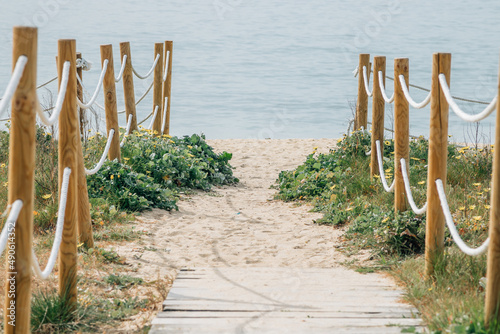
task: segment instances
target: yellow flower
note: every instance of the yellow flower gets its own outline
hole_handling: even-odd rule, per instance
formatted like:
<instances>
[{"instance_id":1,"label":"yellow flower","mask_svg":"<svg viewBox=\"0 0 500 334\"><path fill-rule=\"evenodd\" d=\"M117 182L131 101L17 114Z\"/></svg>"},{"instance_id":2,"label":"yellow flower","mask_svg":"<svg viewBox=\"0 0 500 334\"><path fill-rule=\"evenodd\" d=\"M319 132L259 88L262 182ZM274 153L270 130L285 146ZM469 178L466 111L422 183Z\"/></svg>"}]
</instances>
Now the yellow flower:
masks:
<instances>
[{"instance_id":1,"label":"yellow flower","mask_svg":"<svg viewBox=\"0 0 500 334\"><path fill-rule=\"evenodd\" d=\"M459 206L459 210L463 211L464 209L465 211L465 206L461 206L460 208Z\"/></svg>"},{"instance_id":2,"label":"yellow flower","mask_svg":"<svg viewBox=\"0 0 500 334\"><path fill-rule=\"evenodd\" d=\"M176 143L172 140L171 140L168 142L173 144Z\"/></svg>"},{"instance_id":3,"label":"yellow flower","mask_svg":"<svg viewBox=\"0 0 500 334\"><path fill-rule=\"evenodd\" d=\"M485 210L486 209L490 209L491 208L490 205L484 205Z\"/></svg>"},{"instance_id":4,"label":"yellow flower","mask_svg":"<svg viewBox=\"0 0 500 334\"><path fill-rule=\"evenodd\" d=\"M392 171L392 168L389 168L384 171L387 173L388 173Z\"/></svg>"},{"instance_id":5,"label":"yellow flower","mask_svg":"<svg viewBox=\"0 0 500 334\"><path fill-rule=\"evenodd\" d=\"M85 244L83 243L81 243L77 245L77 248L79 248Z\"/></svg>"},{"instance_id":6,"label":"yellow flower","mask_svg":"<svg viewBox=\"0 0 500 334\"><path fill-rule=\"evenodd\" d=\"M130 158L124 157L123 159L126 161L130 160Z\"/></svg>"},{"instance_id":7,"label":"yellow flower","mask_svg":"<svg viewBox=\"0 0 500 334\"><path fill-rule=\"evenodd\" d=\"M6 183L5 181L3 185L5 186L3 187L6 187L8 186L8 181Z\"/></svg>"},{"instance_id":8,"label":"yellow flower","mask_svg":"<svg viewBox=\"0 0 500 334\"><path fill-rule=\"evenodd\" d=\"M420 159L413 157L410 158L411 160L420 161Z\"/></svg>"},{"instance_id":9,"label":"yellow flower","mask_svg":"<svg viewBox=\"0 0 500 334\"><path fill-rule=\"evenodd\" d=\"M104 221L101 220L99 223L100 225L104 225Z\"/></svg>"},{"instance_id":10,"label":"yellow flower","mask_svg":"<svg viewBox=\"0 0 500 334\"><path fill-rule=\"evenodd\" d=\"M482 216L474 216L473 219L477 221L480 221L482 218Z\"/></svg>"},{"instance_id":11,"label":"yellow flower","mask_svg":"<svg viewBox=\"0 0 500 334\"><path fill-rule=\"evenodd\" d=\"M0 165L1 168L3 168L7 165L4 163L3 163Z\"/></svg>"},{"instance_id":12,"label":"yellow flower","mask_svg":"<svg viewBox=\"0 0 500 334\"><path fill-rule=\"evenodd\" d=\"M169 180L169 176L167 175L166 175L162 178L166 181Z\"/></svg>"},{"instance_id":13,"label":"yellow flower","mask_svg":"<svg viewBox=\"0 0 500 334\"><path fill-rule=\"evenodd\" d=\"M38 212L37 211L33 211L33 215L36 216L38 215Z\"/></svg>"},{"instance_id":14,"label":"yellow flower","mask_svg":"<svg viewBox=\"0 0 500 334\"><path fill-rule=\"evenodd\" d=\"M479 186L482 184L480 183L473 183L474 186Z\"/></svg>"},{"instance_id":15,"label":"yellow flower","mask_svg":"<svg viewBox=\"0 0 500 334\"><path fill-rule=\"evenodd\" d=\"M41 197L44 199L48 199L53 196L52 195L52 194L46 194Z\"/></svg>"},{"instance_id":16,"label":"yellow flower","mask_svg":"<svg viewBox=\"0 0 500 334\"><path fill-rule=\"evenodd\" d=\"M469 206L470 211L471 210L474 210L476 207L476 205L473 205Z\"/></svg>"},{"instance_id":17,"label":"yellow flower","mask_svg":"<svg viewBox=\"0 0 500 334\"><path fill-rule=\"evenodd\" d=\"M190 149L192 149L192 146L188 145L187 147Z\"/></svg>"},{"instance_id":18,"label":"yellow flower","mask_svg":"<svg viewBox=\"0 0 500 334\"><path fill-rule=\"evenodd\" d=\"M459 160L460 158L461 160L461 156L456 156L455 158Z\"/></svg>"},{"instance_id":19,"label":"yellow flower","mask_svg":"<svg viewBox=\"0 0 500 334\"><path fill-rule=\"evenodd\" d=\"M343 139L341 138L337 140L337 144L338 143L342 142Z\"/></svg>"},{"instance_id":20,"label":"yellow flower","mask_svg":"<svg viewBox=\"0 0 500 334\"><path fill-rule=\"evenodd\" d=\"M348 211L352 211L353 209L353 207L349 207L345 210Z\"/></svg>"},{"instance_id":21,"label":"yellow flower","mask_svg":"<svg viewBox=\"0 0 500 334\"><path fill-rule=\"evenodd\" d=\"M482 192L477 192L477 195L482 195L484 193Z\"/></svg>"},{"instance_id":22,"label":"yellow flower","mask_svg":"<svg viewBox=\"0 0 500 334\"><path fill-rule=\"evenodd\" d=\"M385 141L386 146L387 145L390 145L390 142L389 141Z\"/></svg>"},{"instance_id":23,"label":"yellow flower","mask_svg":"<svg viewBox=\"0 0 500 334\"><path fill-rule=\"evenodd\" d=\"M190 154L187 155L190 157L194 157L194 155Z\"/></svg>"},{"instance_id":24,"label":"yellow flower","mask_svg":"<svg viewBox=\"0 0 500 334\"><path fill-rule=\"evenodd\" d=\"M387 217L383 219L382 222L383 223L387 222L389 219L389 217Z\"/></svg>"},{"instance_id":25,"label":"yellow flower","mask_svg":"<svg viewBox=\"0 0 500 334\"><path fill-rule=\"evenodd\" d=\"M418 184L422 185L426 183L425 181L419 181Z\"/></svg>"},{"instance_id":26,"label":"yellow flower","mask_svg":"<svg viewBox=\"0 0 500 334\"><path fill-rule=\"evenodd\" d=\"M114 175L111 175L110 178L112 181L114 179Z\"/></svg>"}]
</instances>

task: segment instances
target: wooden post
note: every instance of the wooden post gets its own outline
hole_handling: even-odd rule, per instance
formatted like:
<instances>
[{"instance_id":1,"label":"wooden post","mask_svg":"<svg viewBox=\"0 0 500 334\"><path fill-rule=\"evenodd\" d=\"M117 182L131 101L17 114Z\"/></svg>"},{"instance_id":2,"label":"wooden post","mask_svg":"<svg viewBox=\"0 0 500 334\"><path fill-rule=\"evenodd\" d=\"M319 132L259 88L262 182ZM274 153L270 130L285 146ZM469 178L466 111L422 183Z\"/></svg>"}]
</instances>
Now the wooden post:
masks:
<instances>
[{"instance_id":1,"label":"wooden post","mask_svg":"<svg viewBox=\"0 0 500 334\"><path fill-rule=\"evenodd\" d=\"M134 88L132 66L130 47L130 42L121 42L120 45L120 51L122 61L125 54L127 56L125 68L123 74L122 82L123 81L124 96L126 115L126 120L128 123L129 115L132 115L132 119L131 124L130 131L138 130L137 122L135 97Z\"/></svg>"},{"instance_id":2,"label":"wooden post","mask_svg":"<svg viewBox=\"0 0 500 334\"><path fill-rule=\"evenodd\" d=\"M86 140L87 136L86 127L87 123L86 114L86 109L85 109L78 107L80 126L80 131L82 139L82 140ZM79 81L77 79L77 96L80 101L83 101L83 88ZM77 71L77 78L78 76L83 83L83 68L78 66ZM77 52L76 57L81 60L82 56L80 52ZM56 56L56 60L57 62L57 58Z\"/></svg>"},{"instance_id":3,"label":"wooden post","mask_svg":"<svg viewBox=\"0 0 500 334\"><path fill-rule=\"evenodd\" d=\"M359 54L358 90L358 94L356 108L356 112L354 126L354 130L358 130L362 127L367 130L367 123L368 101L368 96L364 84L363 70L363 66L366 66L367 70L367 76L370 70L370 54Z\"/></svg>"},{"instance_id":4,"label":"wooden post","mask_svg":"<svg viewBox=\"0 0 500 334\"><path fill-rule=\"evenodd\" d=\"M37 63L37 28L19 27L13 27L13 70L18 59L22 55L28 56L28 60L16 91L13 96L11 114L9 167L8 174L8 203L10 204L19 199L23 201L23 206L14 229L14 239L10 234L6 250L6 273L4 323L4 333L30 333L30 327L32 259L34 180L36 128L36 108L37 102L36 85Z\"/></svg>"},{"instance_id":5,"label":"wooden post","mask_svg":"<svg viewBox=\"0 0 500 334\"><path fill-rule=\"evenodd\" d=\"M79 132L79 120L77 110L76 96L77 92L76 85L76 40L58 40L58 66L59 86L61 83L63 66L66 61L70 61L70 69L67 89L61 112L59 116L59 157L58 161L59 169L59 189L61 189L63 177L64 169L68 167L71 171L69 182L64 220L64 225L59 254L59 295L67 297L67 302L76 308L77 298L77 286L76 282L77 274L77 231L78 209L78 157L77 152L81 151L80 137ZM59 198L61 198L61 192L59 192Z\"/></svg>"},{"instance_id":6,"label":"wooden post","mask_svg":"<svg viewBox=\"0 0 500 334\"><path fill-rule=\"evenodd\" d=\"M154 77L153 100L153 111L157 105L158 107L157 114L153 124L153 131L155 131L155 134L160 135L161 131L163 111L162 106L163 104L162 99L163 67L163 43L155 43L154 48L154 59L159 54L159 59L154 70Z\"/></svg>"},{"instance_id":7,"label":"wooden post","mask_svg":"<svg viewBox=\"0 0 500 334\"><path fill-rule=\"evenodd\" d=\"M164 54L165 61L168 55L168 64L164 61L165 66L167 66L167 76L166 80L163 84L163 94L162 98L163 104L167 96L167 106L166 115L165 126L163 134L170 134L170 113L171 91L172 68L172 64L173 42L171 41L165 41L164 48L165 56Z\"/></svg>"},{"instance_id":8,"label":"wooden post","mask_svg":"<svg viewBox=\"0 0 500 334\"><path fill-rule=\"evenodd\" d=\"M450 84L451 53L435 53L433 56L432 73L431 97L430 133L429 142L428 165L427 190L427 203L425 257L425 267L427 276L433 275L434 271L434 266L438 258L442 255L444 247L444 235L445 219L442 210L435 182L436 179L441 179L446 187L448 144L448 104L440 86L438 76L441 73L445 74L449 86Z\"/></svg>"},{"instance_id":9,"label":"wooden post","mask_svg":"<svg viewBox=\"0 0 500 334\"><path fill-rule=\"evenodd\" d=\"M490 216L490 220L489 233L490 243L488 247L487 272L487 280L485 306L485 320L487 324L495 317L500 320L499 304L500 306L500 148L500 103L497 101L496 129L494 158L493 165L493 172L491 189ZM498 86L498 92L500 92L500 71L499 69Z\"/></svg>"},{"instance_id":10,"label":"wooden post","mask_svg":"<svg viewBox=\"0 0 500 334\"><path fill-rule=\"evenodd\" d=\"M379 140L381 144L381 153L383 157L383 154L384 128L384 122L385 102L383 98L379 84L378 76L378 72L382 70L383 82L385 86L386 57L382 56L375 56L374 59L373 94L372 107L372 122L371 145L371 160L370 167L371 177L379 174L378 160L377 159L376 141Z\"/></svg>"},{"instance_id":11,"label":"wooden post","mask_svg":"<svg viewBox=\"0 0 500 334\"><path fill-rule=\"evenodd\" d=\"M114 71L113 52L111 44L100 46L101 60L101 64L103 65L105 60L108 59L108 65L103 82L103 86L105 101L106 127L108 136L111 129L114 129L114 134L108 154L108 159L111 160L117 159L120 163L121 159L120 146L119 131L116 98L115 76Z\"/></svg>"},{"instance_id":12,"label":"wooden post","mask_svg":"<svg viewBox=\"0 0 500 334\"><path fill-rule=\"evenodd\" d=\"M399 81L399 75L403 75L407 84L409 83L409 62L408 58L396 58L394 62L394 90L395 94L394 103L394 115L395 137L395 149L394 153L395 158L394 165L395 187L394 185L395 211L405 211L407 208L407 203L400 161L403 157L407 162L409 158L409 104L405 97Z\"/></svg>"}]
</instances>

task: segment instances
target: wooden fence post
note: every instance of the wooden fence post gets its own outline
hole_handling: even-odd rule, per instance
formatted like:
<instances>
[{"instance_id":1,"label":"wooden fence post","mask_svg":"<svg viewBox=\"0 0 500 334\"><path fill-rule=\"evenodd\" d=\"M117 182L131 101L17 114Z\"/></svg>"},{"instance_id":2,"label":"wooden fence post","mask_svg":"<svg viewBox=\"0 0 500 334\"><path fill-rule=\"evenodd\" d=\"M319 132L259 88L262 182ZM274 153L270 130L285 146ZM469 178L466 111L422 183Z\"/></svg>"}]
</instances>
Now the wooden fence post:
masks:
<instances>
[{"instance_id":1,"label":"wooden fence post","mask_svg":"<svg viewBox=\"0 0 500 334\"><path fill-rule=\"evenodd\" d=\"M108 159L111 161L116 159L120 162L121 160L119 132L116 95L115 79L112 44L100 45L101 61L102 66L105 60L108 59L108 66L104 77L103 86L105 101L106 127L108 136L111 129L114 129L114 134L108 154Z\"/></svg>"},{"instance_id":2,"label":"wooden fence post","mask_svg":"<svg viewBox=\"0 0 500 334\"><path fill-rule=\"evenodd\" d=\"M499 306L500 308L500 272L499 268L500 260L500 175L500 103L497 102L496 131L494 151L493 172L491 190L489 235L490 241L488 248L487 271L487 280L485 306L485 320L487 324L495 317L500 320ZM499 69L498 86L498 92L500 92L500 71Z\"/></svg>"},{"instance_id":3,"label":"wooden fence post","mask_svg":"<svg viewBox=\"0 0 500 334\"><path fill-rule=\"evenodd\" d=\"M371 160L370 167L371 177L379 174L376 145L375 144L378 139L381 144L381 155L383 156L384 127L384 122L385 102L382 95L380 85L379 87L378 72L382 72L384 86L385 84L386 56L375 56L374 59L373 91L372 110L372 122L371 145Z\"/></svg>"},{"instance_id":4,"label":"wooden fence post","mask_svg":"<svg viewBox=\"0 0 500 334\"><path fill-rule=\"evenodd\" d=\"M77 286L76 282L77 274L77 231L78 209L78 159L77 152L81 150L79 128L79 120L77 110L76 96L77 92L76 85L76 40L58 40L58 66L59 86L61 83L63 66L66 61L70 61L70 67L68 83L65 98L59 118L59 157L58 161L59 169L59 189L61 189L64 171L67 167L71 169L71 174L69 178L69 182L64 220L64 225L59 253L59 295L67 297L67 302L76 308L77 298ZM61 198L61 192L59 192L59 198Z\"/></svg>"},{"instance_id":5,"label":"wooden fence post","mask_svg":"<svg viewBox=\"0 0 500 334\"><path fill-rule=\"evenodd\" d=\"M370 70L370 54L361 54L359 55L358 89L358 94L356 108L356 112L354 126L354 130L358 130L362 127L367 130L367 123L368 101L368 95L365 90L363 72L363 66L366 66L367 70L367 77Z\"/></svg>"},{"instance_id":6,"label":"wooden fence post","mask_svg":"<svg viewBox=\"0 0 500 334\"><path fill-rule=\"evenodd\" d=\"M154 77L153 100L153 111L158 105L158 109L156 117L154 121L152 130L155 131L156 136L161 134L161 129L163 116L163 112L162 105L163 107L162 95L163 73L163 43L155 43L154 48L154 60L158 54L159 55L159 59L154 70Z\"/></svg>"},{"instance_id":7,"label":"wooden fence post","mask_svg":"<svg viewBox=\"0 0 500 334\"><path fill-rule=\"evenodd\" d=\"M130 42L121 42L120 45L120 51L122 61L125 54L127 57L122 79L123 83L126 118L127 123L130 115L132 115L132 119L131 123L130 132L138 129L137 122L136 107L133 78L132 66L130 46Z\"/></svg>"},{"instance_id":8,"label":"wooden fence post","mask_svg":"<svg viewBox=\"0 0 500 334\"><path fill-rule=\"evenodd\" d=\"M403 177L402 175L400 159L404 158L407 162L409 158L409 104L404 95L399 79L399 75L403 75L407 84L409 83L409 62L408 58L396 58L394 62L394 122L395 130L394 157L395 155L394 167L395 187L394 185L395 211L398 212L407 210L407 203Z\"/></svg>"},{"instance_id":9,"label":"wooden fence post","mask_svg":"<svg viewBox=\"0 0 500 334\"><path fill-rule=\"evenodd\" d=\"M85 126L87 122L85 114L86 114L86 109L80 108L78 106L80 125L80 131L83 141L86 137L87 139L87 134L85 130L86 126ZM77 96L80 101L83 101L83 88L79 81L77 79ZM78 76L83 83L83 67L81 66L77 68L77 78ZM80 52L77 52L76 57L81 60L82 56Z\"/></svg>"},{"instance_id":10,"label":"wooden fence post","mask_svg":"<svg viewBox=\"0 0 500 334\"><path fill-rule=\"evenodd\" d=\"M165 41L164 46L164 50L165 54L164 55L165 61L168 55L168 64L164 61L165 66L167 66L167 75L166 80L163 84L163 94L162 98L163 104L167 97L167 107L165 117L166 117L165 122L165 126L163 134L170 134L170 114L171 92L172 66L173 41Z\"/></svg>"},{"instance_id":11,"label":"wooden fence post","mask_svg":"<svg viewBox=\"0 0 500 334\"><path fill-rule=\"evenodd\" d=\"M19 199L23 201L23 206L14 229L15 238L13 242L9 240L6 249L6 273L4 323L4 333L30 333L32 257L34 186L35 149L36 133L36 110L37 104L36 85L37 63L37 28L25 27L13 27L13 70L18 59L22 55L27 56L28 60L16 91L12 99L8 180L8 203L10 204Z\"/></svg>"},{"instance_id":12,"label":"wooden fence post","mask_svg":"<svg viewBox=\"0 0 500 334\"><path fill-rule=\"evenodd\" d=\"M445 219L442 210L435 182L437 178L442 180L444 186L446 186L448 146L448 104L440 86L438 77L440 73L445 74L449 86L450 83L451 54L447 53L433 53L432 73L431 96L430 132L429 141L428 166L427 189L427 202L425 256L425 268L427 277L433 275L434 271L434 266L438 258L442 255L444 247L444 235Z\"/></svg>"}]
</instances>

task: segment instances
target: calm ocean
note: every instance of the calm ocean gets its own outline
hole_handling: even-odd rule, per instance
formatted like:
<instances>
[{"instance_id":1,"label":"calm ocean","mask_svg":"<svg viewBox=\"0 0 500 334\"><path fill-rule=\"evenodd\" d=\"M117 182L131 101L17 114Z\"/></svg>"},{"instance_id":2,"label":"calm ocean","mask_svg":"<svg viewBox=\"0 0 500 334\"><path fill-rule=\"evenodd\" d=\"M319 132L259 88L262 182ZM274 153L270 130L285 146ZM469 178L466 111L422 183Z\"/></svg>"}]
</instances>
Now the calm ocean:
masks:
<instances>
[{"instance_id":1,"label":"calm ocean","mask_svg":"<svg viewBox=\"0 0 500 334\"><path fill-rule=\"evenodd\" d=\"M2 94L11 73L12 29L13 25L34 25L39 27L38 84L56 76L55 59L58 38L73 38L77 40L77 50L95 66L83 75L88 90L94 90L100 71L99 44L114 44L115 64L119 63L119 41L131 41L133 63L138 71L145 73L153 61L153 43L174 40L172 98L172 134L179 135L204 132L208 138L304 138L339 137L346 131L357 92L357 80L352 73L357 64L359 52L387 56L388 73L392 73L393 57L406 57L410 58L410 82L429 88L432 52L452 52L452 94L489 102L495 95L499 63L500 37L498 22L500 2L492 0L477 1L455 0L438 1L424 0L354 1L300 0L281 1L271 0L220 0L110 1L94 0L74 2L68 0L12 1L2 0L0 16L0 89ZM427 136L429 108L420 110L410 109L410 134ZM471 141L472 128L451 114L450 131L456 141ZM479 124L487 142L494 133L494 116ZM139 120L151 112L152 99L147 99L139 105ZM465 103L459 103L468 112L479 112L484 106ZM150 83L135 79L136 94L140 95ZM422 100L426 93L411 90L416 100ZM124 105L120 82L118 88L119 108ZM387 108L386 124L391 127L391 108ZM47 95L47 90L40 90L39 95ZM388 92L392 94L392 87L388 83ZM57 87L53 84L48 86L53 91Z\"/></svg>"}]
</instances>

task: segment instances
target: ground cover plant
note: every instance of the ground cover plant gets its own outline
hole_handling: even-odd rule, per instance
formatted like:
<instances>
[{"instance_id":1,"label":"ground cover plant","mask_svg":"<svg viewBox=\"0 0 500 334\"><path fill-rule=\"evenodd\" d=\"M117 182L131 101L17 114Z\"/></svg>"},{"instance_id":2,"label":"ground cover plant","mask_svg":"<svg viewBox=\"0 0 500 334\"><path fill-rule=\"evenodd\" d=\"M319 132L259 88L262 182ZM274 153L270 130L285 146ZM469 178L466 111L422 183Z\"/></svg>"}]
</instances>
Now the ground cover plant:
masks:
<instances>
[{"instance_id":1,"label":"ground cover plant","mask_svg":"<svg viewBox=\"0 0 500 334\"><path fill-rule=\"evenodd\" d=\"M74 309L68 308L54 288L57 278L53 274L47 282L35 279L33 283L32 316L32 331L38 333L69 332L101 332L105 329L113 326L116 321L127 319L136 314L157 310L166 296L165 288L169 282L166 277L149 282L133 275L122 257L112 247L117 243L136 240L149 232L144 230L138 230L134 224L135 214L154 208L175 211L181 194L195 190L209 191L214 185L228 185L238 182L229 163L232 155L226 152L217 153L207 144L203 135L194 135L182 137L160 136L153 132L142 128L128 136L121 151L121 161L107 161L97 173L87 177L87 182L95 247L87 250L82 243L78 245L79 269L78 285L79 291L78 307ZM56 130L37 126L36 138L35 196L34 209L34 249L42 264L46 263L53 243L58 209L58 144L52 133ZM9 155L9 130L0 132L0 208L7 208ZM85 166L90 169L97 163L104 149L106 138L94 130L83 143ZM5 261L3 255L0 259L0 268L4 268ZM109 274L103 277L97 273L102 269ZM5 216L0 221L0 229L5 224ZM3 286L0 290L0 299L4 297Z\"/></svg>"},{"instance_id":2,"label":"ground cover plant","mask_svg":"<svg viewBox=\"0 0 500 334\"><path fill-rule=\"evenodd\" d=\"M362 249L370 250L378 261L377 267L387 268L407 286L407 299L418 307L422 317L432 331L439 333L496 333L496 327L484 328L484 278L486 270L485 255L471 258L460 253L454 245L447 230L445 237L446 253L433 280L425 280L423 254L425 246L425 215L417 216L411 211L395 214L393 194L385 192L378 177L371 179L369 170L370 158L366 154L370 149L371 137L369 131L357 131L337 141L337 146L327 154L316 154L316 150L306 157L306 161L294 170L281 172L277 181L277 198L288 201L311 202L315 211L323 212L324 216L315 222L322 224L342 225L347 229L342 239L351 253ZM488 237L490 182L492 170L492 147L461 147L449 144L448 155L448 170L446 191L450 208L461 237L469 244L477 246ZM425 203L426 192L428 141L421 136L410 140L409 176L414 198L419 207ZM383 160L385 175L389 184L393 180L394 141L388 138L384 142Z\"/></svg>"}]
</instances>

